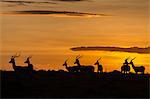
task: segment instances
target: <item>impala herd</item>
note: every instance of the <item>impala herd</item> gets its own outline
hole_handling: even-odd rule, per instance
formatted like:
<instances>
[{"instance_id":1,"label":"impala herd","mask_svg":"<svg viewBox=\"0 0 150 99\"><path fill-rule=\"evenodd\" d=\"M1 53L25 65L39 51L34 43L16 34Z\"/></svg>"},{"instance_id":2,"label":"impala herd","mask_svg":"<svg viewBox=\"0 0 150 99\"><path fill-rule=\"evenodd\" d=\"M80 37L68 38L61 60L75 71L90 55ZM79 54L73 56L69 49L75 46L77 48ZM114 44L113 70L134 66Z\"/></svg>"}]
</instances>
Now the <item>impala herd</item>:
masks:
<instances>
[{"instance_id":1,"label":"impala herd","mask_svg":"<svg viewBox=\"0 0 150 99\"><path fill-rule=\"evenodd\" d=\"M15 58L19 57L21 55L17 55L17 54L13 56L12 56L10 61L8 62L11 63L14 70L15 71L33 71L33 66L30 62L30 60L31 56L27 57L26 61L23 63L27 63L29 65L27 66L22 67L24 66L16 66Z\"/></svg>"},{"instance_id":2,"label":"impala herd","mask_svg":"<svg viewBox=\"0 0 150 99\"><path fill-rule=\"evenodd\" d=\"M73 66L68 66L67 62L68 60L69 59L65 60L65 61L63 65L67 70L69 72L89 72L87 73L92 72L94 72L94 66L90 65L87 66L83 65L80 64L80 60L78 60L82 57L81 56L77 56L74 63L75 64L77 65ZM145 68L144 66L135 66L133 62L133 61L136 57L130 60L132 61L128 62L128 59L130 58L125 59L125 61L121 67L121 73L128 74L126 73L130 73L130 64L131 66L137 75L138 73L138 72L142 74L144 74ZM19 57L21 55L16 55L18 54L12 56L10 61L8 62L11 63L14 70L15 71L34 71L33 66L30 62L30 60L32 56L27 57L24 63L29 64L26 66L16 66L15 58ZM101 62L99 62L101 58L100 58L93 64L96 65L97 65L97 73L103 73L103 66L99 63Z\"/></svg>"}]
</instances>

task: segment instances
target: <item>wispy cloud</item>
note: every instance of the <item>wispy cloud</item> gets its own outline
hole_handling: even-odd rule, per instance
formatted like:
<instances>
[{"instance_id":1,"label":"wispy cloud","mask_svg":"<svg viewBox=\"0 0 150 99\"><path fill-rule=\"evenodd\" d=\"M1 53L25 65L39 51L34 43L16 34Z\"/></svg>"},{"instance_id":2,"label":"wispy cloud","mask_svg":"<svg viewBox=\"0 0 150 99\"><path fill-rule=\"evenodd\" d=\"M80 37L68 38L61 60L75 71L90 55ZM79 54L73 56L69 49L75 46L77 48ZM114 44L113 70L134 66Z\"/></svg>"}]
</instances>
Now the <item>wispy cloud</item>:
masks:
<instances>
[{"instance_id":1,"label":"wispy cloud","mask_svg":"<svg viewBox=\"0 0 150 99\"><path fill-rule=\"evenodd\" d=\"M54 11L40 10L27 10L25 11L18 11L7 13L2 13L5 14L18 14L33 15L47 15L59 17L96 17L107 16L109 15L103 14L99 14L91 13L77 12L63 11Z\"/></svg>"},{"instance_id":2,"label":"wispy cloud","mask_svg":"<svg viewBox=\"0 0 150 99\"><path fill-rule=\"evenodd\" d=\"M137 47L124 48L118 47L75 47L70 49L73 51L116 51L123 52L136 53L145 54L149 54L150 52L150 47L141 48Z\"/></svg>"},{"instance_id":3,"label":"wispy cloud","mask_svg":"<svg viewBox=\"0 0 150 99\"><path fill-rule=\"evenodd\" d=\"M90 1L88 0L50 0L52 1L56 1L69 2L73 2L86 1Z\"/></svg>"},{"instance_id":4,"label":"wispy cloud","mask_svg":"<svg viewBox=\"0 0 150 99\"><path fill-rule=\"evenodd\" d=\"M3 2L17 4L43 4L41 3L48 4L58 4L54 2L44 1L26 1L12 0L0 0L0 2Z\"/></svg>"}]
</instances>

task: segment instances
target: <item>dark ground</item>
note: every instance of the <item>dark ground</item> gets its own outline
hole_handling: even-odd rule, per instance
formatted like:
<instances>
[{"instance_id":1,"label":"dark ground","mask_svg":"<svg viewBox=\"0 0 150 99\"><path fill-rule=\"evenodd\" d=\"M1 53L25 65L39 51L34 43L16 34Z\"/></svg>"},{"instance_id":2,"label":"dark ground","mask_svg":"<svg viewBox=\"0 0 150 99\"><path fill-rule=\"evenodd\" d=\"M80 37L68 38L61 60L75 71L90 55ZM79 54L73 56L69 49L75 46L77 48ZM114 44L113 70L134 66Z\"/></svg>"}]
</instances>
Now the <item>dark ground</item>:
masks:
<instances>
[{"instance_id":1,"label":"dark ground","mask_svg":"<svg viewBox=\"0 0 150 99\"><path fill-rule=\"evenodd\" d=\"M106 73L98 75L96 73L88 74L76 74L64 72L47 72L41 71L30 73L21 73L10 71L1 71L1 86L2 92L1 94L2 98L11 98L9 97L17 98L15 97L21 98L25 98L23 97L30 98L80 98L94 98L130 98L149 98L149 83L150 75L146 74L142 75L128 74L122 74L115 72L110 73Z\"/></svg>"}]
</instances>

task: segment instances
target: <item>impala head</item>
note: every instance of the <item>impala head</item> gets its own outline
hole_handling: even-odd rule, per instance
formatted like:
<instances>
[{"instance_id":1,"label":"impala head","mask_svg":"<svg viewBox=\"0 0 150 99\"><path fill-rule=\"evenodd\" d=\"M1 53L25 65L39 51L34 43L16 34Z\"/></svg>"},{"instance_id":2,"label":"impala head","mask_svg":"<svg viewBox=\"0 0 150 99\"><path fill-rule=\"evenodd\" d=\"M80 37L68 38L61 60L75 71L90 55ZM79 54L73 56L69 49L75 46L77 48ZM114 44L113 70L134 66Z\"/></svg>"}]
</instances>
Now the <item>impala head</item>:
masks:
<instances>
[{"instance_id":1,"label":"impala head","mask_svg":"<svg viewBox=\"0 0 150 99\"><path fill-rule=\"evenodd\" d=\"M126 61L127 62L130 57L130 56L124 60Z\"/></svg>"},{"instance_id":2,"label":"impala head","mask_svg":"<svg viewBox=\"0 0 150 99\"><path fill-rule=\"evenodd\" d=\"M11 63L15 63L15 58L19 57L21 55L17 54L19 55L16 54L12 56L10 61L8 62Z\"/></svg>"},{"instance_id":3,"label":"impala head","mask_svg":"<svg viewBox=\"0 0 150 99\"><path fill-rule=\"evenodd\" d=\"M78 55L76 58L75 62L73 63L76 64L80 64L80 63L79 59L83 56Z\"/></svg>"},{"instance_id":4,"label":"impala head","mask_svg":"<svg viewBox=\"0 0 150 99\"><path fill-rule=\"evenodd\" d=\"M99 58L94 65L99 65L99 60L102 58Z\"/></svg>"},{"instance_id":5,"label":"impala head","mask_svg":"<svg viewBox=\"0 0 150 99\"><path fill-rule=\"evenodd\" d=\"M30 57L27 57L26 61L23 63L30 63L30 58L31 60L32 56L28 56Z\"/></svg>"},{"instance_id":6,"label":"impala head","mask_svg":"<svg viewBox=\"0 0 150 99\"><path fill-rule=\"evenodd\" d=\"M63 66L67 66L67 63L68 59L64 62Z\"/></svg>"},{"instance_id":7,"label":"impala head","mask_svg":"<svg viewBox=\"0 0 150 99\"><path fill-rule=\"evenodd\" d=\"M133 60L137 57L133 58L130 62L130 64L133 64Z\"/></svg>"}]
</instances>

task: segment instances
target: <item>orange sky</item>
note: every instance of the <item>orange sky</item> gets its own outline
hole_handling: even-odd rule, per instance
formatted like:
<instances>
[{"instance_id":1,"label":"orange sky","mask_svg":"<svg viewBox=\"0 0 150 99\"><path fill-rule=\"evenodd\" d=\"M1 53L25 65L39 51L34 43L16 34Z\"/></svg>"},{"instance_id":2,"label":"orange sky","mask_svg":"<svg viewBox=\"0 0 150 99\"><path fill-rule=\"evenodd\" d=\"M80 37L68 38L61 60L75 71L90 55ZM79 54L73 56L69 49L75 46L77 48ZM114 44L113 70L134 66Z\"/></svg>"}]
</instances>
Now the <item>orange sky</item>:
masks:
<instances>
[{"instance_id":1,"label":"orange sky","mask_svg":"<svg viewBox=\"0 0 150 99\"><path fill-rule=\"evenodd\" d=\"M19 4L7 2L0 2L1 8L1 29L2 55L1 53L2 61L2 69L12 69L11 65L8 62L10 56L16 52L20 51L22 55L21 57L17 59L17 63L21 65L26 65L22 63L24 57L30 54L34 54L33 60L38 69L46 68L55 69L65 69L61 66L60 66L67 57L74 57L70 59L72 60L77 54L83 54L86 56L80 61L84 64L92 64L100 56L104 57L104 60L102 60L103 65L104 63L105 68L111 71L115 69L120 69L120 66L125 58L129 56L137 57L134 64L145 65L147 68L147 72L150 72L149 68L149 54L139 54L119 52L74 52L69 50L70 48L80 46L106 46L129 47L135 46L140 47L145 47L150 46L149 42L149 38L148 7L148 0L90 0L85 1L73 2L66 2L52 1L57 4L47 4L45 3L41 4L35 3L25 4ZM44 10L53 11L59 11L78 12L98 14L105 14L109 16L97 16L91 15L90 17L84 16L78 16L78 17L74 14L71 15L55 13L53 14L15 14L14 11L24 11L27 10L31 11L35 10L46 11ZM36 0L25 0L28 1L32 1L36 2ZM40 0L40 2L47 1L49 0ZM48 66L52 64L54 66ZM19 1L25 1L21 0Z\"/></svg>"}]
</instances>

